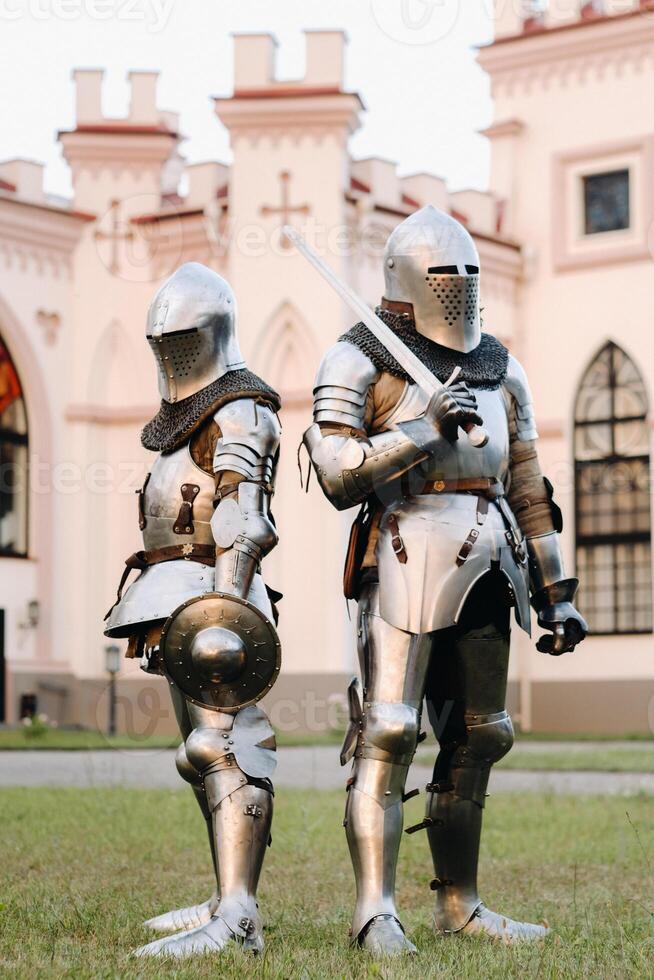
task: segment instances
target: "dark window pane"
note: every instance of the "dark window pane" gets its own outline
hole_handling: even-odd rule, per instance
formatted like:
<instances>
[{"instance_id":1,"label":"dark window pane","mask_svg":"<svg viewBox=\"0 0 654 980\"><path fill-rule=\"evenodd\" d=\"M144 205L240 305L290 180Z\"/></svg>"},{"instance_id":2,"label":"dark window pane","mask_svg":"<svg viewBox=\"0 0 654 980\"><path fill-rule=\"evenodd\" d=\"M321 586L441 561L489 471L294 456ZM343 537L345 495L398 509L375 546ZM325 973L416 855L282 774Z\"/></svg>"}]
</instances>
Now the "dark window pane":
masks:
<instances>
[{"instance_id":1,"label":"dark window pane","mask_svg":"<svg viewBox=\"0 0 654 980\"><path fill-rule=\"evenodd\" d=\"M642 379L635 365L617 345L608 343L587 370L578 393L575 415L577 568L580 583L578 596L579 608L588 620L591 631L601 633L652 632L652 601L649 433L647 421L648 403Z\"/></svg>"},{"instance_id":2,"label":"dark window pane","mask_svg":"<svg viewBox=\"0 0 654 980\"><path fill-rule=\"evenodd\" d=\"M625 229L629 227L629 171L625 169L613 172L589 175L583 178L584 190L585 231L587 235Z\"/></svg>"}]
</instances>

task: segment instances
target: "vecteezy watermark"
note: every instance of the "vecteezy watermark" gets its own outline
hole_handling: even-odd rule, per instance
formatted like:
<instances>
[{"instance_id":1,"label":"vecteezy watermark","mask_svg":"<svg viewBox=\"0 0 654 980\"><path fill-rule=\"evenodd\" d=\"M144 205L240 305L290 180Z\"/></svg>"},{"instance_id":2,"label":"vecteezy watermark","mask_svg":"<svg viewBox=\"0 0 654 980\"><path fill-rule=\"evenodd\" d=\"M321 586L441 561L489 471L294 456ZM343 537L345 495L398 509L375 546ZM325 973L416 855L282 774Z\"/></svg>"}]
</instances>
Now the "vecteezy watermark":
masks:
<instances>
[{"instance_id":1,"label":"vecteezy watermark","mask_svg":"<svg viewBox=\"0 0 654 980\"><path fill-rule=\"evenodd\" d=\"M118 689L109 682L104 683L97 696L95 704L95 730L107 733L109 716L113 711L117 733L129 740L132 748L139 747L147 748L150 739L163 731L172 732L175 728L173 706L167 691L168 685L163 677L142 684L132 673L121 676ZM347 702L345 696L336 693L323 697L308 689L298 698L272 698L266 706L270 721L277 734L296 736L321 736L336 732L344 733L347 726ZM180 735L171 734L169 745L160 745L162 751L179 743Z\"/></svg>"},{"instance_id":2,"label":"vecteezy watermark","mask_svg":"<svg viewBox=\"0 0 654 980\"><path fill-rule=\"evenodd\" d=\"M270 254L284 258L292 255L280 224L274 221L238 221L208 207L203 211L179 205L162 204L159 195L143 194L112 200L92 230L98 260L113 277L129 282L152 282L171 274L197 246L199 238L204 238L205 247L216 261L221 261L232 252L247 258L260 258ZM390 228L374 219L328 224L309 216L300 225L301 234L318 254L341 258L349 258L359 255L381 261Z\"/></svg>"},{"instance_id":3,"label":"vecteezy watermark","mask_svg":"<svg viewBox=\"0 0 654 980\"><path fill-rule=\"evenodd\" d=\"M134 748L141 747L147 748L149 739L156 734L160 734L162 729L169 731L174 730L174 714L171 702L165 691L164 680L157 686L150 684L140 687L130 695L123 688L117 692L111 683L106 683L98 695L95 705L95 729L102 733L107 733L109 715L113 709L117 733L127 738ZM179 735L170 735L170 745L159 745L161 750L177 746L179 739Z\"/></svg>"},{"instance_id":4,"label":"vecteezy watermark","mask_svg":"<svg viewBox=\"0 0 654 980\"><path fill-rule=\"evenodd\" d=\"M138 22L146 24L149 33L158 33L166 28L175 0L0 0L0 20L15 21L26 18L31 18L37 21L58 20L70 22L85 18L102 22L114 19L121 22Z\"/></svg>"},{"instance_id":5,"label":"vecteezy watermark","mask_svg":"<svg viewBox=\"0 0 654 980\"><path fill-rule=\"evenodd\" d=\"M123 461L115 463L104 460L95 460L83 467L73 460L44 461L37 453L31 453L26 464L22 461L0 462L0 495L14 495L23 494L28 490L37 496L53 494L73 496L83 491L103 496L132 495L142 486L146 471L145 463L138 461Z\"/></svg>"},{"instance_id":6,"label":"vecteezy watermark","mask_svg":"<svg viewBox=\"0 0 654 980\"><path fill-rule=\"evenodd\" d=\"M404 44L417 46L432 44L446 37L455 27L462 5L460 0L400 0L394 3L387 0L371 0L371 13L379 28L390 38Z\"/></svg>"}]
</instances>

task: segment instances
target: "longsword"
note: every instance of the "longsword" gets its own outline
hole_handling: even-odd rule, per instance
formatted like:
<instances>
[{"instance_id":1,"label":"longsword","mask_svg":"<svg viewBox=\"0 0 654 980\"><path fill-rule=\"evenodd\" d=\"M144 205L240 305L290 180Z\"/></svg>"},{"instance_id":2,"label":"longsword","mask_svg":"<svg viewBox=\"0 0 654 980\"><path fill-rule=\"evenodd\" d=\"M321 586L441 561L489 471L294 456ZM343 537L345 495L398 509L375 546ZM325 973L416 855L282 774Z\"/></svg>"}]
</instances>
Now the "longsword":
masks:
<instances>
[{"instance_id":1,"label":"longsword","mask_svg":"<svg viewBox=\"0 0 654 980\"><path fill-rule=\"evenodd\" d=\"M358 295L336 275L299 233L291 226L285 225L282 230L283 234L316 269L348 305L397 362L430 399L444 390L455 378L458 371L444 385L426 366ZM463 426L471 445L477 448L485 446L488 441L488 434L484 429L471 422Z\"/></svg>"}]
</instances>

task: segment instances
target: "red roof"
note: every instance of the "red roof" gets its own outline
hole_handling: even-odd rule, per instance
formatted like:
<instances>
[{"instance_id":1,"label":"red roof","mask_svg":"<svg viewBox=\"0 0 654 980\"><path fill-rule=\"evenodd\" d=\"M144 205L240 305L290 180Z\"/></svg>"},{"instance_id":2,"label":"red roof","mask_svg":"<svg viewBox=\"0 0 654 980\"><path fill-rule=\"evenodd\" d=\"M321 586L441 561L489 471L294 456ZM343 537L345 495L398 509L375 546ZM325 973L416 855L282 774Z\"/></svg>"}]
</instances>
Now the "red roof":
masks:
<instances>
[{"instance_id":1,"label":"red roof","mask_svg":"<svg viewBox=\"0 0 654 980\"><path fill-rule=\"evenodd\" d=\"M74 130L60 131L59 136L75 133L113 135L163 135L178 138L178 133L169 129L162 123L150 126L125 122L117 119L106 123L78 124Z\"/></svg>"},{"instance_id":2,"label":"red roof","mask_svg":"<svg viewBox=\"0 0 654 980\"><path fill-rule=\"evenodd\" d=\"M402 193L401 199L403 203L416 209L421 208L420 202L406 193Z\"/></svg>"},{"instance_id":3,"label":"red roof","mask_svg":"<svg viewBox=\"0 0 654 980\"><path fill-rule=\"evenodd\" d=\"M549 25L540 18L526 18L521 32L497 38L487 45L483 45L482 49L538 35L556 34L609 21L620 21L654 12L654 0L642 0L639 8L621 13L609 14L593 11L591 14L588 10L588 4L581 10L579 19L561 24Z\"/></svg>"},{"instance_id":4,"label":"red roof","mask_svg":"<svg viewBox=\"0 0 654 980\"><path fill-rule=\"evenodd\" d=\"M363 193L370 193L371 189L369 185L362 181L354 177L350 177L350 189L353 190L359 191Z\"/></svg>"},{"instance_id":5,"label":"red roof","mask_svg":"<svg viewBox=\"0 0 654 980\"><path fill-rule=\"evenodd\" d=\"M138 225L159 222L169 220L175 218L185 218L193 216L200 216L204 214L204 210L201 207L196 209L180 210L173 209L166 211L135 216L130 219L130 223Z\"/></svg>"}]
</instances>

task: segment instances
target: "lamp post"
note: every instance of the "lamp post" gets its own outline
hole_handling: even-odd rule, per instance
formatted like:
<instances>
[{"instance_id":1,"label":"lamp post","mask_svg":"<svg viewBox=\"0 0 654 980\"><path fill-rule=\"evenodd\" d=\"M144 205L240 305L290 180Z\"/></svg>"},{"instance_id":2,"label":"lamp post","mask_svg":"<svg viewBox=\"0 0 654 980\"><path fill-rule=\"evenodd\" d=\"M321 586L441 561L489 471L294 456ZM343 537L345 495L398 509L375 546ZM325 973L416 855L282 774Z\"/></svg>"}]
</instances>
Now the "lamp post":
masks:
<instances>
[{"instance_id":1,"label":"lamp post","mask_svg":"<svg viewBox=\"0 0 654 980\"><path fill-rule=\"evenodd\" d=\"M120 670L121 650L119 646L115 644L110 644L105 647L105 668L110 680L109 687L109 712L108 733L111 737L116 734L116 677Z\"/></svg>"}]
</instances>

